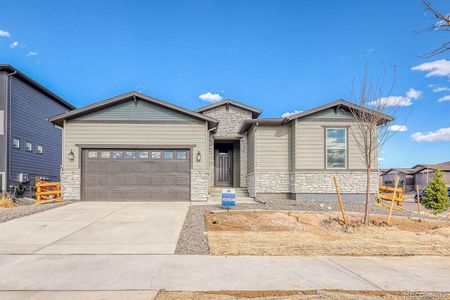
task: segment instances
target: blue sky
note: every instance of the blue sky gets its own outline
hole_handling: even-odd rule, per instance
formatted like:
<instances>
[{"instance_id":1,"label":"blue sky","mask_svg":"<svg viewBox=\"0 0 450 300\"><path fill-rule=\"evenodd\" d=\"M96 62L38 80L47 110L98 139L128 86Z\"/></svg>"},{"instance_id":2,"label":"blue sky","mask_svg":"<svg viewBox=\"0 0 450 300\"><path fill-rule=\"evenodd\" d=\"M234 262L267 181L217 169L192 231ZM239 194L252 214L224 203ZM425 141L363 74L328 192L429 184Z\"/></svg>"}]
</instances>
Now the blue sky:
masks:
<instances>
[{"instance_id":1,"label":"blue sky","mask_svg":"<svg viewBox=\"0 0 450 300\"><path fill-rule=\"evenodd\" d=\"M341 98L349 99L354 78L362 72L365 60L369 63L373 76L381 76L385 65L389 83L392 78L391 64L396 66L396 82L392 95L410 105L401 108L394 125L406 125L407 131L397 132L381 151L381 167L407 167L419 163L431 163L450 160L450 101L437 101L450 94L450 53L426 59L417 56L436 48L449 39L450 33L433 31L417 33L435 22L431 15L426 13L421 1L263 1L49 1L2 1L0 13L0 63L12 64L78 107L134 90L189 108L195 108L209 103L198 98L205 93L217 94L263 109L263 117L280 117L283 113L304 110ZM450 6L442 1L432 1L443 12L450 11Z\"/></svg>"}]
</instances>

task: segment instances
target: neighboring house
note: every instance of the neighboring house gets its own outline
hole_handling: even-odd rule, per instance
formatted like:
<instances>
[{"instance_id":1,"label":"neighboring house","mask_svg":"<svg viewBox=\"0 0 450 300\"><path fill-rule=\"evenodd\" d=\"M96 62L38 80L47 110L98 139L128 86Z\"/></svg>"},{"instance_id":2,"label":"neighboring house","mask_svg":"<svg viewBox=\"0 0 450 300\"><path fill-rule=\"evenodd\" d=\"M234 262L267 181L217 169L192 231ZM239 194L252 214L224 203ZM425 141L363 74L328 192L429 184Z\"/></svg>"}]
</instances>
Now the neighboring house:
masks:
<instances>
[{"instance_id":1,"label":"neighboring house","mask_svg":"<svg viewBox=\"0 0 450 300\"><path fill-rule=\"evenodd\" d=\"M418 185L421 190L427 187L430 180L434 177L436 168L439 167L441 168L443 176L446 181L447 185L450 186L450 161L436 164L420 164L413 167L414 170L416 171L414 175L415 179L415 184Z\"/></svg>"},{"instance_id":2,"label":"neighboring house","mask_svg":"<svg viewBox=\"0 0 450 300\"><path fill-rule=\"evenodd\" d=\"M259 119L261 110L232 100L224 100L192 111L136 92L131 92L50 118L50 121L63 128L63 159L62 180L65 199L80 199L86 201L207 201L211 190L217 187L234 187L249 191L250 197L282 197L298 199L322 199L336 194L331 176L336 175L340 181L342 193L348 198L365 193L366 171L353 134L357 127L349 110L362 108L343 100L339 100L283 119ZM371 187L376 189L378 182L378 173L374 170ZM385 116L384 123L393 119Z\"/></svg>"},{"instance_id":3,"label":"neighboring house","mask_svg":"<svg viewBox=\"0 0 450 300\"><path fill-rule=\"evenodd\" d=\"M418 185L420 190L422 190L428 186L430 180L434 177L436 168L439 166L441 168L443 176L446 181L448 186L450 186L450 161L436 164L418 164L411 168L392 168L380 173L382 184L389 186L394 186L397 175L400 177L399 184L407 193L415 191L415 186Z\"/></svg>"},{"instance_id":4,"label":"neighboring house","mask_svg":"<svg viewBox=\"0 0 450 300\"><path fill-rule=\"evenodd\" d=\"M0 191L10 191L19 184L23 183L29 194L29 183L36 177L46 178L50 180L59 180L61 161L61 150L62 130L48 121L48 117L74 109L75 107L26 75L9 65L0 65Z\"/></svg>"},{"instance_id":5,"label":"neighboring house","mask_svg":"<svg viewBox=\"0 0 450 300\"><path fill-rule=\"evenodd\" d=\"M382 179L382 185L389 186L394 186L397 175L399 178L399 187L402 187L404 192L407 193L411 192L415 190L415 178L414 180L416 170L411 168L391 168L381 173Z\"/></svg>"}]
</instances>

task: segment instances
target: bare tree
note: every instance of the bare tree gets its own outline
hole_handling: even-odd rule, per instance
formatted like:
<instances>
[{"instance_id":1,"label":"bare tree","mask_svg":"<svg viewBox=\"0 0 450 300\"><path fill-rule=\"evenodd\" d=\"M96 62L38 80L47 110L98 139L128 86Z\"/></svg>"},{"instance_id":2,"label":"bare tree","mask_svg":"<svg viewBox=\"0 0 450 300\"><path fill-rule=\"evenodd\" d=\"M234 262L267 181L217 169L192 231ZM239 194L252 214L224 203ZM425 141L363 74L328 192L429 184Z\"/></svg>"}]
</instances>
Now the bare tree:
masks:
<instances>
[{"instance_id":1,"label":"bare tree","mask_svg":"<svg viewBox=\"0 0 450 300\"><path fill-rule=\"evenodd\" d=\"M423 0L423 4L425 5L426 10L431 12L434 16L436 21L434 25L427 28L423 31L437 30L448 31L450 32L450 15L446 15L440 12L434 8L428 0ZM449 50L450 50L450 42L446 42L440 47L430 52L423 55L421 55L421 57L428 58L445 52Z\"/></svg>"},{"instance_id":2,"label":"bare tree","mask_svg":"<svg viewBox=\"0 0 450 300\"><path fill-rule=\"evenodd\" d=\"M384 90L384 77L381 81L370 79L368 66L366 63L363 75L354 81L352 91L352 102L357 105L349 108L355 120L353 125L352 134L359 151L362 156L366 170L366 192L364 222L365 226L369 224L369 210L371 194L376 191L371 191L371 175L378 170L378 154L385 143L391 138L395 131L389 131L388 122L393 121L404 99L401 97L390 97L391 92L395 83L395 67L393 67L394 79L386 94Z\"/></svg>"}]
</instances>

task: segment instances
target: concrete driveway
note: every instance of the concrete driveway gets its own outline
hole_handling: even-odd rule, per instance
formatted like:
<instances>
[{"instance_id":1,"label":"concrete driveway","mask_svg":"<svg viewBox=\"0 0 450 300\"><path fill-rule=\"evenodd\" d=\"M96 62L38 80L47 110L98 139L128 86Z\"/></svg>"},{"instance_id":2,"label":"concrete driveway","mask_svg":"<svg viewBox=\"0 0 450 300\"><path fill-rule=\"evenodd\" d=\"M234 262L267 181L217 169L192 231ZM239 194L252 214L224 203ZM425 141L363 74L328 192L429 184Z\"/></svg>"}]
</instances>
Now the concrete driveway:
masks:
<instances>
[{"instance_id":1,"label":"concrete driveway","mask_svg":"<svg viewBox=\"0 0 450 300\"><path fill-rule=\"evenodd\" d=\"M189 207L189 203L176 202L172 203L164 202L153 203L133 202L80 202L46 211L0 224L0 254L173 254L186 215Z\"/></svg>"}]
</instances>

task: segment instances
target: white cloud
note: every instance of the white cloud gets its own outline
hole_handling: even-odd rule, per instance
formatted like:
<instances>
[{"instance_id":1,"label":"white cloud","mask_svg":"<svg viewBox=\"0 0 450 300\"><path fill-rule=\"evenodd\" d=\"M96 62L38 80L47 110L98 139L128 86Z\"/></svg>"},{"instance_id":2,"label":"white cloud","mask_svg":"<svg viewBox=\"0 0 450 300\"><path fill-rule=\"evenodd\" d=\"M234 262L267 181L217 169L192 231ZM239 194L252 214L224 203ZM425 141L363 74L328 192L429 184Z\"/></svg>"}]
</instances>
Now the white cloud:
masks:
<instances>
[{"instance_id":1,"label":"white cloud","mask_svg":"<svg viewBox=\"0 0 450 300\"><path fill-rule=\"evenodd\" d=\"M17 47L19 43L16 41L15 41L10 44L10 48L11 48L13 49Z\"/></svg>"},{"instance_id":2,"label":"white cloud","mask_svg":"<svg viewBox=\"0 0 450 300\"><path fill-rule=\"evenodd\" d=\"M32 51L28 52L27 56L35 56L39 53L36 51Z\"/></svg>"},{"instance_id":3,"label":"white cloud","mask_svg":"<svg viewBox=\"0 0 450 300\"><path fill-rule=\"evenodd\" d=\"M292 112L286 112L281 115L282 118L285 118L294 114L302 112L303 111L295 110Z\"/></svg>"},{"instance_id":4,"label":"white cloud","mask_svg":"<svg viewBox=\"0 0 450 300\"><path fill-rule=\"evenodd\" d=\"M449 95L442 97L438 99L438 102L450 101L450 95Z\"/></svg>"},{"instance_id":5,"label":"white cloud","mask_svg":"<svg viewBox=\"0 0 450 300\"><path fill-rule=\"evenodd\" d=\"M404 132L408 130L407 126L403 125L392 125L388 127L388 130L393 131L400 132Z\"/></svg>"},{"instance_id":6,"label":"white cloud","mask_svg":"<svg viewBox=\"0 0 450 300\"><path fill-rule=\"evenodd\" d=\"M412 68L411 70L416 71L422 71L427 72L426 77L441 77L450 76L450 62L445 59L440 59L442 60L438 60L421 64L413 67Z\"/></svg>"},{"instance_id":7,"label":"white cloud","mask_svg":"<svg viewBox=\"0 0 450 300\"><path fill-rule=\"evenodd\" d=\"M441 128L435 131L431 131L423 133L424 132L418 132L410 136L417 142L429 142L446 141L450 141L450 127L446 128Z\"/></svg>"},{"instance_id":8,"label":"white cloud","mask_svg":"<svg viewBox=\"0 0 450 300\"><path fill-rule=\"evenodd\" d=\"M382 157L378 157L378 161L384 161L384 158Z\"/></svg>"},{"instance_id":9,"label":"white cloud","mask_svg":"<svg viewBox=\"0 0 450 300\"><path fill-rule=\"evenodd\" d=\"M450 91L450 88L449 87L435 86L437 87L433 86L432 89L432 91L436 93L441 92Z\"/></svg>"},{"instance_id":10,"label":"white cloud","mask_svg":"<svg viewBox=\"0 0 450 300\"><path fill-rule=\"evenodd\" d=\"M415 89L414 88L410 88L406 93L406 97L409 98L416 100L417 99L421 96L423 92Z\"/></svg>"},{"instance_id":11,"label":"white cloud","mask_svg":"<svg viewBox=\"0 0 450 300\"><path fill-rule=\"evenodd\" d=\"M395 96L383 97L376 100L368 103L371 106L377 106L383 104L381 105L388 106L410 106L413 104L412 100L416 100L421 97L421 96L423 92L415 89L414 88L410 88L409 90L405 92L404 96Z\"/></svg>"},{"instance_id":12,"label":"white cloud","mask_svg":"<svg viewBox=\"0 0 450 300\"><path fill-rule=\"evenodd\" d=\"M224 98L220 95L221 94L208 92L200 95L199 94L199 98L204 101L213 103L216 102L220 101Z\"/></svg>"},{"instance_id":13,"label":"white cloud","mask_svg":"<svg viewBox=\"0 0 450 300\"><path fill-rule=\"evenodd\" d=\"M9 38L11 37L10 33L6 31L0 30L0 37L5 37Z\"/></svg>"},{"instance_id":14,"label":"white cloud","mask_svg":"<svg viewBox=\"0 0 450 300\"><path fill-rule=\"evenodd\" d=\"M370 106L377 106L381 104L385 106L409 106L413 104L410 98L409 98L402 96L389 96L391 97L386 97L380 98L374 101L370 102L369 103Z\"/></svg>"}]
</instances>

